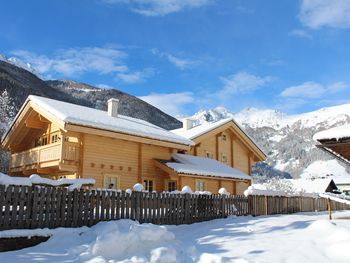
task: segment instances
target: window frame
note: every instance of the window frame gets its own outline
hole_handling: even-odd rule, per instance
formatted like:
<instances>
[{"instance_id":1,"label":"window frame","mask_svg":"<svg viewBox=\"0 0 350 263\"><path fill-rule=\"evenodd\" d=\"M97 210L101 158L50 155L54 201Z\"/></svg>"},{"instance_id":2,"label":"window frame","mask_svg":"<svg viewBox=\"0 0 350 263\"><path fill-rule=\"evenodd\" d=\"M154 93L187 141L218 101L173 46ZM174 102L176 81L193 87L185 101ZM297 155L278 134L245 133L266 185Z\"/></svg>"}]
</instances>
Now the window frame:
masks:
<instances>
[{"instance_id":1,"label":"window frame","mask_svg":"<svg viewBox=\"0 0 350 263\"><path fill-rule=\"evenodd\" d=\"M196 191L206 191L206 182L205 180L197 179L195 181L195 187ZM201 187L198 187L199 186Z\"/></svg>"},{"instance_id":2,"label":"window frame","mask_svg":"<svg viewBox=\"0 0 350 263\"><path fill-rule=\"evenodd\" d=\"M119 190L120 188L120 175L114 174L104 174L103 177L103 185L104 189L108 189ZM113 188L109 187L106 187L107 179L108 178L112 179L116 179L116 186L112 187Z\"/></svg>"},{"instance_id":3,"label":"window frame","mask_svg":"<svg viewBox=\"0 0 350 263\"><path fill-rule=\"evenodd\" d=\"M153 192L154 190L154 185L155 187L154 180L152 179L143 179L143 182L144 190L149 192Z\"/></svg>"},{"instance_id":4,"label":"window frame","mask_svg":"<svg viewBox=\"0 0 350 263\"><path fill-rule=\"evenodd\" d=\"M168 180L167 183L167 191L170 192L178 190L177 189L177 181L175 180ZM174 189L170 189L170 185L171 183L175 184L175 185Z\"/></svg>"}]
</instances>

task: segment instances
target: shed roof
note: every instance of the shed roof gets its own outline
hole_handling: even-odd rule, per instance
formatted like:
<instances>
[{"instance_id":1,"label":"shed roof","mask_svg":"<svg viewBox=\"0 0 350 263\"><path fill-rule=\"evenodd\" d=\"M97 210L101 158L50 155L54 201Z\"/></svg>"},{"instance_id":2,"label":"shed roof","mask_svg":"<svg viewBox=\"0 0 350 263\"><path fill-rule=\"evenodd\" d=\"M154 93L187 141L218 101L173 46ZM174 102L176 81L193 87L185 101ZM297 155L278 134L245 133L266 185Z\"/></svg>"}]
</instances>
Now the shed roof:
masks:
<instances>
[{"instance_id":1,"label":"shed roof","mask_svg":"<svg viewBox=\"0 0 350 263\"><path fill-rule=\"evenodd\" d=\"M164 162L164 164L175 171L180 174L187 174L203 176L209 176L229 178L234 179L247 180L251 180L251 176L250 176L239 170L231 167L213 159L206 158L184 154L173 154L172 157L173 160Z\"/></svg>"}]
</instances>

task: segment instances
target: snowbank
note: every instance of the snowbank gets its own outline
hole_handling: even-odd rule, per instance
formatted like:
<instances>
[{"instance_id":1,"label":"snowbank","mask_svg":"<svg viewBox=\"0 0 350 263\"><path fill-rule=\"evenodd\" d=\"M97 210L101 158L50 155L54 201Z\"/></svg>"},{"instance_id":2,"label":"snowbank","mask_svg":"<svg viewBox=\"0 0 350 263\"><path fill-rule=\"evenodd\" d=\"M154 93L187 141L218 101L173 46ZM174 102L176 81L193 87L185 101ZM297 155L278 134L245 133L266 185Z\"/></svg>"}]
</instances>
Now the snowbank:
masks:
<instances>
[{"instance_id":1,"label":"snowbank","mask_svg":"<svg viewBox=\"0 0 350 263\"><path fill-rule=\"evenodd\" d=\"M24 186L31 186L36 184L38 185L61 186L68 186L69 191L73 191L75 189L80 188L84 185L94 185L95 183L95 179L82 178L80 179L64 179L54 180L47 178L40 177L39 175L35 174L31 175L28 179L28 177L14 177L6 175L7 174L0 173L0 185L4 185L7 186L11 185Z\"/></svg>"},{"instance_id":2,"label":"snowbank","mask_svg":"<svg viewBox=\"0 0 350 263\"><path fill-rule=\"evenodd\" d=\"M102 222L90 228L61 228L49 230L52 234L49 240L34 247L0 254L0 262L28 263L33 262L75 262L79 263L88 262L114 263L118 262L127 263L174 263L181 262L192 263L196 262L209 263L218 263L231 262L235 263L252 262L274 262L333 263L350 262L350 255L348 251L350 244L350 220L339 219L350 217L350 212L334 212L334 219L330 221L323 220L328 217L326 213L301 213L290 215L255 217L248 216L242 217L232 217L188 225L170 226L160 226L148 224L141 224L128 220Z\"/></svg>"}]
</instances>

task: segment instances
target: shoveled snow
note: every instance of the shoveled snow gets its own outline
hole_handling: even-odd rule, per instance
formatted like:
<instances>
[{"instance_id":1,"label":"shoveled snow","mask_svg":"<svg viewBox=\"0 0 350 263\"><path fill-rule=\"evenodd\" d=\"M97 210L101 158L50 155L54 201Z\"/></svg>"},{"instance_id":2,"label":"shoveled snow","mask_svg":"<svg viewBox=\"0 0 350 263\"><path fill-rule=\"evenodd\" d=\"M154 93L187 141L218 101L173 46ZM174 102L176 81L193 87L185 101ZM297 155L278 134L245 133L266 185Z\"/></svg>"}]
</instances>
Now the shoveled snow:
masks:
<instances>
[{"instance_id":1,"label":"shoveled snow","mask_svg":"<svg viewBox=\"0 0 350 263\"><path fill-rule=\"evenodd\" d=\"M227 190L227 189L222 187L222 188L219 189L218 193L221 195L230 195L230 194Z\"/></svg>"},{"instance_id":2,"label":"shoveled snow","mask_svg":"<svg viewBox=\"0 0 350 263\"><path fill-rule=\"evenodd\" d=\"M76 179L62 179L54 180L47 178L40 177L39 175L35 174L34 174L29 177L19 177L9 176L5 174L1 173L0 174L0 185L4 185L9 186L7 185L27 186L31 186L35 184L40 185L59 186L63 186L68 185L68 190L72 191L73 190L79 188L80 188L84 185L94 185L96 181L95 180L95 179L84 178Z\"/></svg>"},{"instance_id":3,"label":"shoveled snow","mask_svg":"<svg viewBox=\"0 0 350 263\"><path fill-rule=\"evenodd\" d=\"M341 126L337 127L336 127L326 130L316 133L313 137L314 140L316 141L325 140L329 140L334 139L339 140L345 138L350 138L350 124L349 124Z\"/></svg>"},{"instance_id":4,"label":"shoveled snow","mask_svg":"<svg viewBox=\"0 0 350 263\"><path fill-rule=\"evenodd\" d=\"M133 186L133 190L136 191L140 192L144 190L144 186L142 184L138 183L137 183Z\"/></svg>"},{"instance_id":5,"label":"shoveled snow","mask_svg":"<svg viewBox=\"0 0 350 263\"><path fill-rule=\"evenodd\" d=\"M172 157L176 162L170 162L172 161L166 163L167 166L173 169L177 172L183 174L189 174L207 176L213 176L231 178L246 180L251 180L251 177L237 169L233 168L218 161L213 159L206 158L195 156L183 154L173 154Z\"/></svg>"},{"instance_id":6,"label":"shoveled snow","mask_svg":"<svg viewBox=\"0 0 350 263\"><path fill-rule=\"evenodd\" d=\"M232 217L188 225L172 226L159 226L148 224L140 224L127 220L104 222L90 228L60 228L52 230L52 236L49 240L34 247L15 251L0 253L1 262L14 262L18 263L27 262L99 262L103 263L128 262L156 262L161 263L182 262L222 263L226 262L241 263L266 262L341 263L350 262L350 255L347 250L350 245L350 219L350 212L335 212L333 216L334 220L328 221L327 213L300 213L292 215L265 216L255 217L248 216L242 217Z\"/></svg>"},{"instance_id":7,"label":"shoveled snow","mask_svg":"<svg viewBox=\"0 0 350 263\"><path fill-rule=\"evenodd\" d=\"M191 188L189 187L191 186L184 186L181 191L182 193L187 194L192 194L193 192Z\"/></svg>"},{"instance_id":8,"label":"shoveled snow","mask_svg":"<svg viewBox=\"0 0 350 263\"><path fill-rule=\"evenodd\" d=\"M148 122L138 119L122 115L118 115L118 117L110 117L107 112L91 108L42 97L30 95L27 100L37 105L60 120L66 123L101 129L144 137L154 139L187 145L191 145L195 144L191 140L184 138ZM14 118L17 119L18 115ZM6 136L6 132L4 137Z\"/></svg>"}]
</instances>

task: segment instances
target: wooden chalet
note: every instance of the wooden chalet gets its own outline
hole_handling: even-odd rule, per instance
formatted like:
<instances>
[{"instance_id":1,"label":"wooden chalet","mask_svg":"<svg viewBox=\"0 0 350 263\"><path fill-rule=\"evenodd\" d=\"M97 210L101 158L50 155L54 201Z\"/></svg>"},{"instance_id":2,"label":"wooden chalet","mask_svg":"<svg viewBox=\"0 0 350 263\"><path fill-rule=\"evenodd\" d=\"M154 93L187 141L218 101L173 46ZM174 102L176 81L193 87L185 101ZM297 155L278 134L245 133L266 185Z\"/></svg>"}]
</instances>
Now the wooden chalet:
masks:
<instances>
[{"instance_id":1,"label":"wooden chalet","mask_svg":"<svg viewBox=\"0 0 350 263\"><path fill-rule=\"evenodd\" d=\"M257 162L266 160L266 155L232 118L228 118L212 123L207 122L196 126L191 119L185 119L183 122L183 128L174 130L172 132L193 141L196 144L190 148L189 154L195 156L213 159L242 172L246 175L251 176L252 171L251 168ZM250 177L241 178L238 176L234 182L219 181L219 186L215 187L225 187L229 192L241 195L251 182ZM213 189L216 182L205 180L203 180L204 188L209 189Z\"/></svg>"},{"instance_id":2,"label":"wooden chalet","mask_svg":"<svg viewBox=\"0 0 350 263\"><path fill-rule=\"evenodd\" d=\"M314 135L313 139L319 143L317 147L329 153L334 156L338 159L349 165L350 163L350 125L341 126L322 131Z\"/></svg>"},{"instance_id":3,"label":"wooden chalet","mask_svg":"<svg viewBox=\"0 0 350 263\"><path fill-rule=\"evenodd\" d=\"M220 187L225 187L232 193L242 193L250 182L251 165L265 158L264 154L242 130L233 121L217 123L214 128L193 139L163 129L145 121L118 114L118 100L112 99L108 100L108 112L37 96L29 96L20 110L11 126L2 139L2 146L11 152L9 175L28 176L34 173L54 179L65 178L92 178L96 180L95 188L106 188L123 189L132 188L135 183L143 183L148 191L164 191L180 190L184 185L188 185L194 190L209 190L216 194ZM203 156L220 160L211 163L206 172L201 169L195 169L188 164L185 153L194 155L196 162L194 166L200 164ZM186 168L185 173L175 169L171 163L182 163Z\"/></svg>"}]
</instances>

